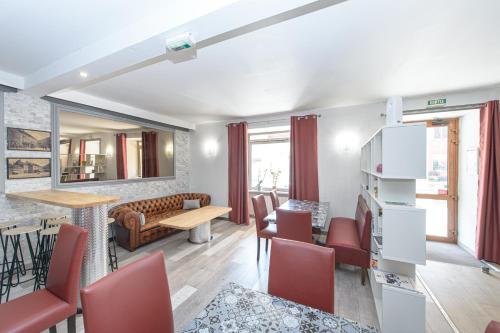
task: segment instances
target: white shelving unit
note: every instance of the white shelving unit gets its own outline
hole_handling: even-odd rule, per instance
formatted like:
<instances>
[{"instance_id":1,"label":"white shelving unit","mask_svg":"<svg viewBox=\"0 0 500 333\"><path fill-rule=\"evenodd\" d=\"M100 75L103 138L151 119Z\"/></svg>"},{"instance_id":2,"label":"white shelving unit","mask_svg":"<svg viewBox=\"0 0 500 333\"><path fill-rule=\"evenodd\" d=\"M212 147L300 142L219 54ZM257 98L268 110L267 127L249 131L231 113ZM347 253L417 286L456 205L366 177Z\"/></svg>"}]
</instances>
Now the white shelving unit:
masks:
<instances>
[{"instance_id":1,"label":"white shelving unit","mask_svg":"<svg viewBox=\"0 0 500 333\"><path fill-rule=\"evenodd\" d=\"M381 127L361 148L361 165L362 177L360 189L372 212L372 269L370 269L370 281L380 325L383 333L425 333L425 295L414 289L397 287L376 281L374 273L376 269L388 273L393 273L408 277L415 287L415 264L426 264L426 239L425 210L416 206L416 179L426 178L426 124L411 124Z\"/></svg>"}]
</instances>

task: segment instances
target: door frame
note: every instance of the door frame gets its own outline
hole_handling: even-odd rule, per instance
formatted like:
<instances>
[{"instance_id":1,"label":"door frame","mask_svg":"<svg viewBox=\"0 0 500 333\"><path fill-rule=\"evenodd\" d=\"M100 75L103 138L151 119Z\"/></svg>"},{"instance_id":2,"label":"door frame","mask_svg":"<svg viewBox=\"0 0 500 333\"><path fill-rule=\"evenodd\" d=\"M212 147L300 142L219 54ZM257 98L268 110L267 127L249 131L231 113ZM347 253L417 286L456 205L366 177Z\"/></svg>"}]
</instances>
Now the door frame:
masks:
<instances>
[{"instance_id":1,"label":"door frame","mask_svg":"<svg viewBox=\"0 0 500 333\"><path fill-rule=\"evenodd\" d=\"M448 217L447 226L448 234L446 237L430 235L425 236L427 240L451 243L456 244L458 239L458 166L459 161L458 156L459 146L459 118L442 118L418 122L425 122L428 128L448 125L448 163L447 167L448 187L448 194L417 194L416 197L422 199L447 200L448 212Z\"/></svg>"}]
</instances>

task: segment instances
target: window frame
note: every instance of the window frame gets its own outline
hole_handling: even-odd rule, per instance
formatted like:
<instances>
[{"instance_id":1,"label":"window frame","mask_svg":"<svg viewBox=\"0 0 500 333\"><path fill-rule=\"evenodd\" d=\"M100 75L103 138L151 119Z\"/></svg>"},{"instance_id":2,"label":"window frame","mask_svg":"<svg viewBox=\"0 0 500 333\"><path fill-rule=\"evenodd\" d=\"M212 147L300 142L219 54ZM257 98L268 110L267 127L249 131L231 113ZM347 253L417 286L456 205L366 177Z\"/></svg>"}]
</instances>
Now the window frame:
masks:
<instances>
[{"instance_id":1,"label":"window frame","mask_svg":"<svg viewBox=\"0 0 500 333\"><path fill-rule=\"evenodd\" d=\"M289 130L287 131L274 131L254 133L249 133L248 136L249 154L248 152L249 158L248 174L249 182L249 191L255 192L259 190L252 185L252 146L255 144L270 144L287 142L290 143L290 135L291 131ZM288 138L284 139L276 139L256 140L252 140L249 138L253 135L274 134L280 134L282 133L287 133L289 134ZM288 193L289 188L279 188L275 188L277 192L284 192ZM263 192L268 192L272 191L272 188L262 187L260 191Z\"/></svg>"}]
</instances>

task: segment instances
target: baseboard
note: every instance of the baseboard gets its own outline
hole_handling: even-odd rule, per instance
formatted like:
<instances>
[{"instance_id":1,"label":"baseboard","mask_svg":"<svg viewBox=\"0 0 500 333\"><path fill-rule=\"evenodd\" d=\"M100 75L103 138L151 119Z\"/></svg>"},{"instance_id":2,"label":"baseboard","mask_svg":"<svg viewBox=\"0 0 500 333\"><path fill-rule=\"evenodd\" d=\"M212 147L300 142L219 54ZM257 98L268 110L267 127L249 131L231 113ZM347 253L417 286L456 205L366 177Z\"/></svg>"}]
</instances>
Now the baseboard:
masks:
<instances>
[{"instance_id":1,"label":"baseboard","mask_svg":"<svg viewBox=\"0 0 500 333\"><path fill-rule=\"evenodd\" d=\"M463 243L459 241L458 240L457 245L465 251L470 254L475 258L476 256L475 251L471 249Z\"/></svg>"}]
</instances>

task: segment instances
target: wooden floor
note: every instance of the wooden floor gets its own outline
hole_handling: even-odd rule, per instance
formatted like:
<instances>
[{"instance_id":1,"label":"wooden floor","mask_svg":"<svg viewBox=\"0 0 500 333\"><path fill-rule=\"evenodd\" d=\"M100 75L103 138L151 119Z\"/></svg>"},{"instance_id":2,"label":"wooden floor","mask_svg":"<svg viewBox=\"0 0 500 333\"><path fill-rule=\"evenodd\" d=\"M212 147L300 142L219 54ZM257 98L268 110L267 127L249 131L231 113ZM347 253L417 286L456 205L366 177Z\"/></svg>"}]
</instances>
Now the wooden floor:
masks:
<instances>
[{"instance_id":1,"label":"wooden floor","mask_svg":"<svg viewBox=\"0 0 500 333\"><path fill-rule=\"evenodd\" d=\"M435 296L437 300L449 317L458 332L465 333L472 333L483 332L489 321L494 320L500 321L500 273L491 272L490 274L486 274L482 273L480 268L433 261L428 261L426 266L419 266L418 271L424 282Z\"/></svg>"},{"instance_id":2,"label":"wooden floor","mask_svg":"<svg viewBox=\"0 0 500 333\"><path fill-rule=\"evenodd\" d=\"M192 244L187 242L188 232L181 232L140 248L133 253L118 247L118 256L121 266L130 263L150 253L160 250L164 252L174 311L175 328L178 332L197 315L211 300L222 286L229 282L235 282L247 287L263 291L267 291L268 265L268 256L261 241L261 260L257 264L256 257L256 248L255 225L239 226L227 221L217 220L212 223L212 232L215 237L210 243L199 245ZM335 277L335 312L339 315L366 324L378 327L372 294L369 285L361 286L359 270L341 266L336 268ZM14 298L31 291L32 286L26 284L25 288L15 288ZM83 323L82 316L77 316L77 330L83 333ZM66 332L66 323L60 323L57 327L59 332Z\"/></svg>"}]
</instances>

